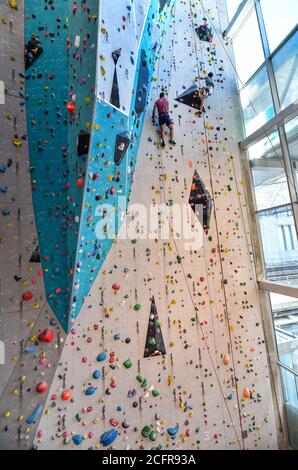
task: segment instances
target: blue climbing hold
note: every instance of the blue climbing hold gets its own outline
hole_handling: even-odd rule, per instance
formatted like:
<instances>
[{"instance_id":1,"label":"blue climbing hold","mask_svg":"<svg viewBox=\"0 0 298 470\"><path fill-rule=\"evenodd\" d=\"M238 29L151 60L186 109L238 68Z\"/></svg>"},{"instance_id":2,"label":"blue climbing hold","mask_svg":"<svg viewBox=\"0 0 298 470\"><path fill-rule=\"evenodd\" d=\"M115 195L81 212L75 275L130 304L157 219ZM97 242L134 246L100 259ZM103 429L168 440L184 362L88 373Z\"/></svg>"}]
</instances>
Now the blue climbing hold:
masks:
<instances>
[{"instance_id":1,"label":"blue climbing hold","mask_svg":"<svg viewBox=\"0 0 298 470\"><path fill-rule=\"evenodd\" d=\"M179 430L179 425L177 424L178 425L174 428L168 428L167 431L169 435L172 439L175 439L177 434Z\"/></svg>"},{"instance_id":2,"label":"blue climbing hold","mask_svg":"<svg viewBox=\"0 0 298 470\"><path fill-rule=\"evenodd\" d=\"M101 362L106 360L107 358L107 354L104 352L100 353L97 357L97 362Z\"/></svg>"},{"instance_id":3,"label":"blue climbing hold","mask_svg":"<svg viewBox=\"0 0 298 470\"><path fill-rule=\"evenodd\" d=\"M100 443L105 447L106 447L112 444L118 436L118 431L114 429L111 430L106 432L101 436Z\"/></svg>"},{"instance_id":4,"label":"blue climbing hold","mask_svg":"<svg viewBox=\"0 0 298 470\"><path fill-rule=\"evenodd\" d=\"M93 373L93 378L95 379L99 379L101 376L101 372L99 370L95 370Z\"/></svg>"},{"instance_id":5,"label":"blue climbing hold","mask_svg":"<svg viewBox=\"0 0 298 470\"><path fill-rule=\"evenodd\" d=\"M80 435L74 435L72 438L73 441L75 445L80 445L83 441L83 437Z\"/></svg>"},{"instance_id":6,"label":"blue climbing hold","mask_svg":"<svg viewBox=\"0 0 298 470\"><path fill-rule=\"evenodd\" d=\"M32 414L31 416L26 419L26 423L30 425L34 423L38 417L41 412L43 408L43 405L41 404L40 403Z\"/></svg>"},{"instance_id":7,"label":"blue climbing hold","mask_svg":"<svg viewBox=\"0 0 298 470\"><path fill-rule=\"evenodd\" d=\"M84 394L89 396L94 394L96 390L96 387L91 386L87 388L85 392L86 393Z\"/></svg>"}]
</instances>

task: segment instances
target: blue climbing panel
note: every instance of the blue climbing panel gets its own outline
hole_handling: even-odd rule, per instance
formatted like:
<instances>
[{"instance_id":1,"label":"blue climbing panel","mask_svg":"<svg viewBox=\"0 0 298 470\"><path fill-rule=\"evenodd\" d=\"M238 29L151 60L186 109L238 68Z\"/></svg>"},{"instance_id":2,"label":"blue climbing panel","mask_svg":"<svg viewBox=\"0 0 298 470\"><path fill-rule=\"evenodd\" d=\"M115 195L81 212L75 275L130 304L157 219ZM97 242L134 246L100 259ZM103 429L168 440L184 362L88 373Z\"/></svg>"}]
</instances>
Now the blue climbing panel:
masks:
<instances>
[{"instance_id":1,"label":"blue climbing panel","mask_svg":"<svg viewBox=\"0 0 298 470\"><path fill-rule=\"evenodd\" d=\"M26 72L27 114L33 201L46 291L48 302L64 329L68 332L78 315L94 281L113 243L112 220L106 219L105 204L112 205L115 209L116 235L121 224L121 212L117 211L119 195L123 197L126 207L130 193L151 81L159 50L152 38L153 27L157 28L161 39L171 19L170 9L175 0L167 2L167 8L160 12L159 0L151 0L139 45L130 110L126 114L109 103L96 98L96 85L97 61L101 47L97 45L99 8L98 0L78 2L63 0L58 2L25 0L25 43L34 36L38 38L43 51ZM129 136L129 144L120 163L114 161L116 142L119 135Z\"/></svg>"}]
</instances>

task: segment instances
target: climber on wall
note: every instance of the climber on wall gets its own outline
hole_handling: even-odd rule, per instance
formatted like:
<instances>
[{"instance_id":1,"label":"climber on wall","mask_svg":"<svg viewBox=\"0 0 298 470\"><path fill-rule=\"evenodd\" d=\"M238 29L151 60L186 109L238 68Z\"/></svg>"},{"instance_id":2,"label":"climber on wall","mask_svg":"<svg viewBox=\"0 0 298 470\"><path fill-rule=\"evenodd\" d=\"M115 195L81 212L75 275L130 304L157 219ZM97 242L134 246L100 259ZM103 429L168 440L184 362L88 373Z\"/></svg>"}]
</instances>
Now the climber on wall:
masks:
<instances>
[{"instance_id":1,"label":"climber on wall","mask_svg":"<svg viewBox=\"0 0 298 470\"><path fill-rule=\"evenodd\" d=\"M39 40L39 37L33 34L30 40L25 47L25 66L27 70L41 54L43 51L43 49Z\"/></svg>"},{"instance_id":2,"label":"climber on wall","mask_svg":"<svg viewBox=\"0 0 298 470\"><path fill-rule=\"evenodd\" d=\"M169 114L169 101L165 96L165 92L160 92L160 98L155 102L153 110L152 119L154 125L155 123L155 114L157 108L159 119L159 124L161 131L161 147L165 147L165 131L164 124L170 129L170 141L169 139L170 144L175 145L176 143L173 138L174 136L174 124Z\"/></svg>"},{"instance_id":3,"label":"climber on wall","mask_svg":"<svg viewBox=\"0 0 298 470\"><path fill-rule=\"evenodd\" d=\"M213 73L211 72L205 77L196 77L196 81L201 80L205 81L205 86L201 88L199 88L199 95L200 101L199 116L203 113L204 109L204 103L207 98L213 93L214 88Z\"/></svg>"}]
</instances>

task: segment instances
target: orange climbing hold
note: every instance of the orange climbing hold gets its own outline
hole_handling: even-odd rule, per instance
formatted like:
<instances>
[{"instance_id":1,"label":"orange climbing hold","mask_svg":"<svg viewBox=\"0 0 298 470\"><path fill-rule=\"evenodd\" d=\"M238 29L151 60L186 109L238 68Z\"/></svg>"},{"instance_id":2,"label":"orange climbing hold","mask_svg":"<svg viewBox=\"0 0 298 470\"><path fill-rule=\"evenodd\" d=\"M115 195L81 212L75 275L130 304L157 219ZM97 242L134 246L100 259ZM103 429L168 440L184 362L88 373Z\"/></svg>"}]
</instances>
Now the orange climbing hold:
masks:
<instances>
[{"instance_id":1,"label":"orange climbing hold","mask_svg":"<svg viewBox=\"0 0 298 470\"><path fill-rule=\"evenodd\" d=\"M223 359L223 363L226 367L230 362L230 357L228 355L224 355Z\"/></svg>"}]
</instances>

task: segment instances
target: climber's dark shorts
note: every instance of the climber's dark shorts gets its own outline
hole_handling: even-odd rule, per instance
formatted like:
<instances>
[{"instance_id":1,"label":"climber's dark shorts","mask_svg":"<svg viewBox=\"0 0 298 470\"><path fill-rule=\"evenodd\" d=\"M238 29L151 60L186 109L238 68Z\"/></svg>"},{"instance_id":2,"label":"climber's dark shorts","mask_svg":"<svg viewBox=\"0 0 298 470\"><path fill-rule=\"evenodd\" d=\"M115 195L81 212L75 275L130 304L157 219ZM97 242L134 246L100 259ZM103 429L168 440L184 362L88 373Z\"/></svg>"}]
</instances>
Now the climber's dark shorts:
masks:
<instances>
[{"instance_id":1,"label":"climber's dark shorts","mask_svg":"<svg viewBox=\"0 0 298 470\"><path fill-rule=\"evenodd\" d=\"M161 126L165 124L169 127L169 126L174 123L173 122L169 115L170 114L163 114L159 115L159 125Z\"/></svg>"}]
</instances>

